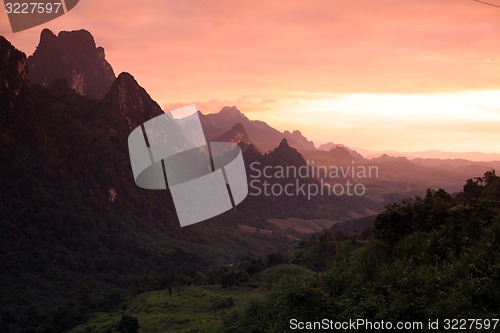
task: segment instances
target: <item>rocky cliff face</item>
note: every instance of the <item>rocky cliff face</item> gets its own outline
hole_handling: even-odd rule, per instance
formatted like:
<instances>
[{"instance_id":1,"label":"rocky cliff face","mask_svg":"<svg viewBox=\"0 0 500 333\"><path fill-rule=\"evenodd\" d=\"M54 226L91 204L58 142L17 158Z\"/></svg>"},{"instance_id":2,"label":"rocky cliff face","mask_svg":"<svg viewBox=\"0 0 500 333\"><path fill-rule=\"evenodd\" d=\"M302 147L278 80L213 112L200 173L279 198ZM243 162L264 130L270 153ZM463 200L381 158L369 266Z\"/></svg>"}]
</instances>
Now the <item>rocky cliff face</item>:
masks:
<instances>
[{"instance_id":1,"label":"rocky cliff face","mask_svg":"<svg viewBox=\"0 0 500 333\"><path fill-rule=\"evenodd\" d=\"M130 129L133 129L146 121L163 113L160 107L138 83L131 74L125 72L120 74L114 82L105 98L104 102L110 109L119 114L125 119Z\"/></svg>"},{"instance_id":2,"label":"rocky cliff face","mask_svg":"<svg viewBox=\"0 0 500 333\"><path fill-rule=\"evenodd\" d=\"M250 138L249 137L244 127L241 123L237 123L237 124L233 126L230 130L213 140L213 141L218 142L231 142L237 144L243 143L244 144L251 144Z\"/></svg>"},{"instance_id":3,"label":"rocky cliff face","mask_svg":"<svg viewBox=\"0 0 500 333\"><path fill-rule=\"evenodd\" d=\"M18 50L8 41L2 36L0 36L0 106L7 107L12 107L15 98L20 95L23 89L25 89L28 83L28 75L26 61L26 57L24 53Z\"/></svg>"},{"instance_id":4,"label":"rocky cliff face","mask_svg":"<svg viewBox=\"0 0 500 333\"><path fill-rule=\"evenodd\" d=\"M70 87L80 94L95 99L100 99L105 96L115 79L115 74L110 64L106 61L105 56L104 49L96 46L93 36L87 30L80 30L68 32L64 31L60 32L57 36L47 29L44 29L41 34L40 41L33 55L28 58L28 65L32 82L45 86L49 86L56 80L61 78L66 80Z\"/></svg>"}]
</instances>

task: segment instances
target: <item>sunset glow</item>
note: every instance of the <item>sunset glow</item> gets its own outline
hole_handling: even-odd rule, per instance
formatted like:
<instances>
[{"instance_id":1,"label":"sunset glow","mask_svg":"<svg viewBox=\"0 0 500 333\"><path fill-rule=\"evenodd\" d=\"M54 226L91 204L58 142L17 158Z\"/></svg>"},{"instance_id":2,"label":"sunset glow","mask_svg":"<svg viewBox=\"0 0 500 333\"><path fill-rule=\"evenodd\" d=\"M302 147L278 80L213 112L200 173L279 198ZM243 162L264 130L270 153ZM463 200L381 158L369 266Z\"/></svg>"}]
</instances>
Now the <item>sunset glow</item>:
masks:
<instances>
[{"instance_id":1,"label":"sunset glow","mask_svg":"<svg viewBox=\"0 0 500 333\"><path fill-rule=\"evenodd\" d=\"M94 34L97 45L105 47L107 58L117 73L129 71L165 110L181 105L195 103L203 113L217 112L223 105L235 105L251 119L263 120L279 130L299 130L317 145L330 141L375 150L419 151L432 149L463 152L471 151L500 152L500 9L470 0L429 0L413 1L391 0L331 1L327 0L274 2L268 1L166 1L160 0L109 2L85 0L69 13L45 26L53 31L85 29ZM9 29L6 13L1 12L0 32L18 48L30 55L38 43L41 27L14 34Z\"/></svg>"}]
</instances>

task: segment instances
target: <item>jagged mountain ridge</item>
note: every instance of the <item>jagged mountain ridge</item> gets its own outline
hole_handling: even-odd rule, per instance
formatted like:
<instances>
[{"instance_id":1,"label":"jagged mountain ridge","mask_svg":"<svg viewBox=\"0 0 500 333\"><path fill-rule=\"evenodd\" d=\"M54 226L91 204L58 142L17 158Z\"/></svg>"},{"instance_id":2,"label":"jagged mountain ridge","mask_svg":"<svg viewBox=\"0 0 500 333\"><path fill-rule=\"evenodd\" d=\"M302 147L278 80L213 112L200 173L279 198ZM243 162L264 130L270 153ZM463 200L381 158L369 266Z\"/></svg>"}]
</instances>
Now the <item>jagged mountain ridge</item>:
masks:
<instances>
[{"instance_id":1,"label":"jagged mountain ridge","mask_svg":"<svg viewBox=\"0 0 500 333\"><path fill-rule=\"evenodd\" d=\"M199 113L201 122L208 140L213 140L229 130L238 123L242 124L251 140L260 151L267 152L277 147L282 140L286 138L291 147L301 150L315 150L313 142L309 141L298 131L291 133L287 131L283 133L274 128L262 121L248 119L242 112L238 110L236 106L226 106L217 113L205 114Z\"/></svg>"},{"instance_id":2,"label":"jagged mountain ridge","mask_svg":"<svg viewBox=\"0 0 500 333\"><path fill-rule=\"evenodd\" d=\"M302 155L294 148L290 146L287 139L283 139L277 147L266 155L270 165L282 165L284 161L288 161L287 165L297 166L306 165L306 161Z\"/></svg>"},{"instance_id":3,"label":"jagged mountain ridge","mask_svg":"<svg viewBox=\"0 0 500 333\"><path fill-rule=\"evenodd\" d=\"M121 73L116 79L111 65L106 61L103 47L97 47L93 37L87 30L80 30L67 32L63 31L56 36L50 29L45 29L41 32L40 41L33 55L28 58L31 81L46 87L52 84L59 79L64 79L78 94L95 99L105 99L106 104L124 116L131 129L141 124L149 118L153 118L163 112L160 107L136 81L129 73ZM222 135L238 123L244 125L253 143L262 151L269 151L275 148L283 138L287 139L290 145L300 150L315 150L314 143L308 140L298 130L281 132L261 121L251 121L235 107L224 107L218 114L200 115L201 120L208 139L212 140Z\"/></svg>"},{"instance_id":4,"label":"jagged mountain ridge","mask_svg":"<svg viewBox=\"0 0 500 333\"><path fill-rule=\"evenodd\" d=\"M66 80L72 89L81 95L96 99L102 99L108 91L115 79L115 74L110 64L106 61L103 47L97 47L93 37L87 30L67 31L62 31L56 36L50 29L45 29L41 32L40 41L33 55L28 58L28 65L30 73L30 77L33 82L46 87L50 85L56 80L61 78Z\"/></svg>"},{"instance_id":5,"label":"jagged mountain ridge","mask_svg":"<svg viewBox=\"0 0 500 333\"><path fill-rule=\"evenodd\" d=\"M32 82L47 87L62 79L77 93L84 96L99 100L108 108L119 114L126 120L129 129L133 129L148 120L162 114L161 108L139 84L130 73L124 72L116 77L110 64L106 61L103 47L97 47L93 37L87 30L68 31L61 31L57 36L47 28L41 32L39 45L32 56L28 57L29 76Z\"/></svg>"},{"instance_id":6,"label":"jagged mountain ridge","mask_svg":"<svg viewBox=\"0 0 500 333\"><path fill-rule=\"evenodd\" d=\"M133 129L146 121L164 113L161 108L153 99L152 99L145 89L141 87L131 74L123 72L116 79L113 83L109 91L104 98L104 104L119 114L126 120L129 129Z\"/></svg>"},{"instance_id":7,"label":"jagged mountain ridge","mask_svg":"<svg viewBox=\"0 0 500 333\"><path fill-rule=\"evenodd\" d=\"M302 134L299 130L295 130L291 132L287 130L283 132L285 137L288 141L295 142L297 145L294 147L302 151L312 151L316 150L316 148L313 142L309 140L304 136Z\"/></svg>"}]
</instances>

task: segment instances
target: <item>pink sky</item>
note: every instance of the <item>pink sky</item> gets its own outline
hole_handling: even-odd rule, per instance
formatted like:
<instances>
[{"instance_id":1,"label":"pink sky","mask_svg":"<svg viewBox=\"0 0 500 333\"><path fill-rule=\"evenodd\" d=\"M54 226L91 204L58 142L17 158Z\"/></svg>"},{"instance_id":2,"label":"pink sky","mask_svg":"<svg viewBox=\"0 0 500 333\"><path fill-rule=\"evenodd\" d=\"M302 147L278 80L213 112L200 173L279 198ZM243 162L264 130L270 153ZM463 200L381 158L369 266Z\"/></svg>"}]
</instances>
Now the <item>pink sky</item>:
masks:
<instances>
[{"instance_id":1,"label":"pink sky","mask_svg":"<svg viewBox=\"0 0 500 333\"><path fill-rule=\"evenodd\" d=\"M122 71L130 72L158 103L168 110L172 105L196 103L203 113L216 112L223 105L235 105L250 118L264 120L280 130L299 129L318 144L329 141L371 149L411 151L432 149L460 151L500 152L500 73L500 9L468 0L313 0L267 1L189 0L181 1L147 0L141 2L82 0L71 12L45 25L56 33L62 30L87 29L93 34L98 44L106 49L106 56L117 74ZM0 33L29 55L37 44L42 26L12 35L5 14L1 13Z\"/></svg>"}]
</instances>

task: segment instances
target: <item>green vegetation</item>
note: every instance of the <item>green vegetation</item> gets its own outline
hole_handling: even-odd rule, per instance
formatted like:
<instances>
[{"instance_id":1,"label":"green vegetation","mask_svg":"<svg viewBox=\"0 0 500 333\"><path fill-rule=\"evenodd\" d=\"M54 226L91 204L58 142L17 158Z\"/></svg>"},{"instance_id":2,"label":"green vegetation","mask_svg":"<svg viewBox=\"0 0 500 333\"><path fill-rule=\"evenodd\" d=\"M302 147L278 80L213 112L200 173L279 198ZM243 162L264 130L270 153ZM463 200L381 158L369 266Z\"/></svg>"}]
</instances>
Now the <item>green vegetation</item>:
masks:
<instances>
[{"instance_id":1,"label":"green vegetation","mask_svg":"<svg viewBox=\"0 0 500 333\"><path fill-rule=\"evenodd\" d=\"M136 318L143 332L215 332L221 332L223 319L234 308L244 308L255 299L262 299L268 292L266 288L259 286L255 283L241 285L237 287L229 287L225 288L220 285L197 286L193 285L179 287L172 290L166 290L143 293L126 303L122 308L110 313L98 312L90 314L87 322L73 329L70 333L103 332L117 332L117 326L123 315Z\"/></svg>"},{"instance_id":2,"label":"green vegetation","mask_svg":"<svg viewBox=\"0 0 500 333\"><path fill-rule=\"evenodd\" d=\"M274 289L266 299L251 304L225 321L225 332L287 332L289 320L295 318L305 321L320 320L324 318L341 321L358 318L389 321L420 320L454 318L498 318L500 302L500 213L500 178L491 170L485 176L468 180L463 192L453 197L442 190L428 190L424 198L407 199L397 204L390 204L375 220L373 237L364 243L356 240L340 241L328 237L305 244L294 252L306 257L304 262L314 266L315 261L310 259L321 255L330 257L327 267L314 277L306 280L292 280Z\"/></svg>"},{"instance_id":3,"label":"green vegetation","mask_svg":"<svg viewBox=\"0 0 500 333\"><path fill-rule=\"evenodd\" d=\"M373 233L367 240L360 236L325 233L313 237L288 253L268 255L259 259L244 258L235 267L225 266L212 270L203 281L213 283L178 287L173 289L144 293L122 303L121 307L109 312L92 313L88 321L70 332L113 332L123 315L137 318L143 332L289 332L289 320L313 321L325 318L341 321L360 318L376 321L426 321L430 319L463 318L498 318L500 301L499 269L500 249L500 178L492 171L481 177L468 180L462 193L452 196L442 190L428 190L425 198L406 199L399 203L390 205L375 219Z\"/></svg>"}]
</instances>

